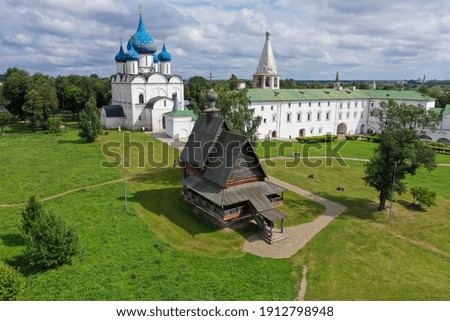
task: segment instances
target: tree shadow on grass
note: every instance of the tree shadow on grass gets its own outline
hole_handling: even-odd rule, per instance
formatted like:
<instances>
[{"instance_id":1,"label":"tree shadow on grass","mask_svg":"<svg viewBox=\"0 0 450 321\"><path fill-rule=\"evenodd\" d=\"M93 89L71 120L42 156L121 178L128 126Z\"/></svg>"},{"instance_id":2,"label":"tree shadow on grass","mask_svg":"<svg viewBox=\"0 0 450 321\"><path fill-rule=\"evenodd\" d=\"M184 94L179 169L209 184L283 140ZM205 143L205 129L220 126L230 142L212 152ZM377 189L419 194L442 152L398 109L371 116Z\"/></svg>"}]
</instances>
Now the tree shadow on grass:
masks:
<instances>
[{"instance_id":1,"label":"tree shadow on grass","mask_svg":"<svg viewBox=\"0 0 450 321\"><path fill-rule=\"evenodd\" d=\"M402 206L410 211L423 213L427 212L426 208L419 207L419 206L410 202L403 200L398 200L398 204Z\"/></svg>"},{"instance_id":2,"label":"tree shadow on grass","mask_svg":"<svg viewBox=\"0 0 450 321\"><path fill-rule=\"evenodd\" d=\"M345 190L338 195L327 193L319 193L319 195L329 200L347 207L347 210L343 214L338 217L341 219L345 219L351 217L360 219L365 220L376 220L376 213L380 212L378 209L378 204L371 200L357 197L353 197L349 195L345 195Z\"/></svg>"},{"instance_id":3,"label":"tree shadow on grass","mask_svg":"<svg viewBox=\"0 0 450 321\"><path fill-rule=\"evenodd\" d=\"M21 254L19 255L14 257L10 259L5 259L5 263L13 267L17 270L24 276L26 277L38 274L42 272L44 272L49 269L47 269L40 266L34 266L30 265L29 261L26 255L25 254Z\"/></svg>"},{"instance_id":4,"label":"tree shadow on grass","mask_svg":"<svg viewBox=\"0 0 450 321\"><path fill-rule=\"evenodd\" d=\"M25 244L23 237L20 234L16 233L9 233L11 234L6 234L0 235L0 238L6 246L14 247L15 246L24 246Z\"/></svg>"}]
</instances>

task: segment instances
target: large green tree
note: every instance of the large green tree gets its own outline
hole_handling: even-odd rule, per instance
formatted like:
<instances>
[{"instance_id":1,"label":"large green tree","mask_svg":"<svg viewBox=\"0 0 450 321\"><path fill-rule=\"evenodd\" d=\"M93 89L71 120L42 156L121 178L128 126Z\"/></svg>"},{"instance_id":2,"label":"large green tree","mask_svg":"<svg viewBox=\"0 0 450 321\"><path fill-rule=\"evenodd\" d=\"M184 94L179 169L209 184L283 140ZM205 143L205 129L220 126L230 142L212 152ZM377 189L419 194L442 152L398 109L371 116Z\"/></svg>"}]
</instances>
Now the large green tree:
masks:
<instances>
[{"instance_id":1,"label":"large green tree","mask_svg":"<svg viewBox=\"0 0 450 321\"><path fill-rule=\"evenodd\" d=\"M218 95L218 101L216 102L216 106L220 111L220 113L232 127L233 131L249 137L254 142L257 138L257 130L261 123L262 119L260 116L254 118L254 110L250 106L250 98L247 89L237 90L229 90L229 85L225 83L217 83L215 89Z\"/></svg>"},{"instance_id":2,"label":"large green tree","mask_svg":"<svg viewBox=\"0 0 450 321\"><path fill-rule=\"evenodd\" d=\"M58 105L58 101L55 86L44 83L43 85L29 91L26 96L26 100L23 106L23 110L25 113L25 117L29 122L30 127L33 132L40 128L46 129L47 123L48 118L54 115L57 111Z\"/></svg>"},{"instance_id":3,"label":"large green tree","mask_svg":"<svg viewBox=\"0 0 450 321\"><path fill-rule=\"evenodd\" d=\"M364 179L367 185L375 188L379 193L379 210L386 209L386 201L394 192L401 193L405 190L405 183L403 182L407 174L414 175L419 167L423 166L430 171L435 168L435 153L419 139L419 133L423 127L433 127L436 117L422 107L403 104L399 104L393 101L389 101L372 111L372 115L377 118L383 131L380 137L380 143L375 150L374 154L366 166Z\"/></svg>"},{"instance_id":4,"label":"large green tree","mask_svg":"<svg viewBox=\"0 0 450 321\"><path fill-rule=\"evenodd\" d=\"M5 102L5 107L14 115L18 116L22 118L25 114L22 108L25 103L27 94L30 88L30 77L28 72L24 70L16 68L8 68L5 75L5 80L3 83L3 95Z\"/></svg>"},{"instance_id":5,"label":"large green tree","mask_svg":"<svg viewBox=\"0 0 450 321\"><path fill-rule=\"evenodd\" d=\"M99 112L96 103L96 98L92 95L86 104L85 109L81 111L80 116L80 129L79 136L83 138L88 142L93 142L98 136L101 132L101 125L99 116Z\"/></svg>"}]
</instances>

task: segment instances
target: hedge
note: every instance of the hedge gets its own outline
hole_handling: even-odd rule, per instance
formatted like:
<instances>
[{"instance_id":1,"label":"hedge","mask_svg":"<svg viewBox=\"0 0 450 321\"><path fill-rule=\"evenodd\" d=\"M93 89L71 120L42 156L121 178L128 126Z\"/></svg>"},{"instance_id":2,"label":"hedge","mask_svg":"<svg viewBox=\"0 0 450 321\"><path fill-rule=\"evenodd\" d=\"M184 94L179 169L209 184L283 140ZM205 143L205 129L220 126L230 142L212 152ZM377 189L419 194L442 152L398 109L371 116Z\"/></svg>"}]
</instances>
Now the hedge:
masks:
<instances>
[{"instance_id":1,"label":"hedge","mask_svg":"<svg viewBox=\"0 0 450 321\"><path fill-rule=\"evenodd\" d=\"M296 140L300 143L308 143L325 142L329 142L333 141L337 139L337 135L325 135L321 136L315 136L301 137L297 137Z\"/></svg>"}]
</instances>

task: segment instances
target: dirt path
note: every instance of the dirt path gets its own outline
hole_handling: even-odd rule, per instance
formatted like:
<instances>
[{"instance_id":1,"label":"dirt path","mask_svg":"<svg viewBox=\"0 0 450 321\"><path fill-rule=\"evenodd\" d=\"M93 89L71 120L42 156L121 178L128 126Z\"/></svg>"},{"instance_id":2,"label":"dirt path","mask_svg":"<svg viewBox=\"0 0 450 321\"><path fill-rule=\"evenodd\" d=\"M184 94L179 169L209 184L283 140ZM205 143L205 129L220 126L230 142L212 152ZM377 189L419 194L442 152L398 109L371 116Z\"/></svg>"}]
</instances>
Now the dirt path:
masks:
<instances>
[{"instance_id":1,"label":"dirt path","mask_svg":"<svg viewBox=\"0 0 450 321\"><path fill-rule=\"evenodd\" d=\"M300 195L324 205L327 211L312 222L285 228L285 234L287 234L288 238L269 245L258 236L255 235L246 240L243 247L244 251L263 257L276 258L288 258L292 256L305 246L309 241L335 218L345 211L346 207L319 196L273 177L269 177L269 181L288 189Z\"/></svg>"},{"instance_id":2,"label":"dirt path","mask_svg":"<svg viewBox=\"0 0 450 321\"><path fill-rule=\"evenodd\" d=\"M56 198L65 196L65 195L79 191L85 189L91 189L93 188L111 184L123 181L123 178L119 179L118 179L93 185L87 186L82 187L74 189L55 195L42 198L40 201L44 201L51 200ZM13 207L24 206L28 203L26 202L22 203L10 204L0 204L0 207ZM127 178L127 180L129 179L131 178Z\"/></svg>"}]
</instances>

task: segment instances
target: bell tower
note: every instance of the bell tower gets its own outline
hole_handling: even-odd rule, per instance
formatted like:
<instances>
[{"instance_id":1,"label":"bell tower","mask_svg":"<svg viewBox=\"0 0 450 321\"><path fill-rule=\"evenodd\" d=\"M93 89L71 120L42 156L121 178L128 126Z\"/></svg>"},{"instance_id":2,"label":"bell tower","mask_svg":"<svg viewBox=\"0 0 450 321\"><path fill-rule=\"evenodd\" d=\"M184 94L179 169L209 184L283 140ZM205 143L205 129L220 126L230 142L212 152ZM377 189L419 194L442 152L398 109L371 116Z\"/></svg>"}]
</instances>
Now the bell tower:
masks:
<instances>
[{"instance_id":1,"label":"bell tower","mask_svg":"<svg viewBox=\"0 0 450 321\"><path fill-rule=\"evenodd\" d=\"M276 65L270 40L270 32L267 30L265 42L257 68L256 72L253 76L253 88L272 89L279 89L279 76Z\"/></svg>"}]
</instances>

